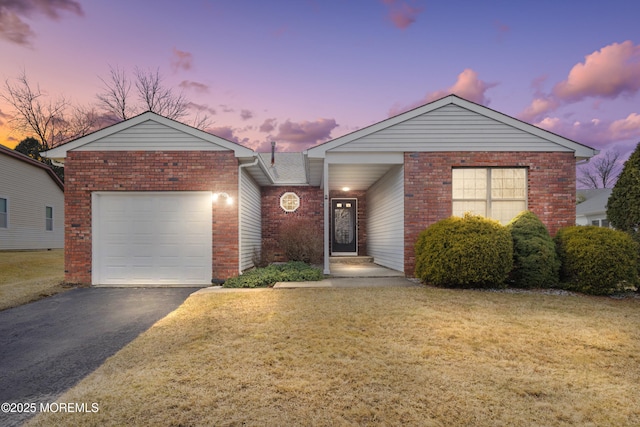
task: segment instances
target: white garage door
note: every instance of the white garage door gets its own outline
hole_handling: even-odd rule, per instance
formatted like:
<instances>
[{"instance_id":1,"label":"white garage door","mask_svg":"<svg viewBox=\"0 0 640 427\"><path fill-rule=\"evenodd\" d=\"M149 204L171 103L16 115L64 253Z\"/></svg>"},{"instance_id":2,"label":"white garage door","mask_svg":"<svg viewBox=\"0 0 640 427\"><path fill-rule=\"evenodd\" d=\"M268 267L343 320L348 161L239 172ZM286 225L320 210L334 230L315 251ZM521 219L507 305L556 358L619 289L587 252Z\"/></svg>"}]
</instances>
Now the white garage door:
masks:
<instances>
[{"instance_id":1,"label":"white garage door","mask_svg":"<svg viewBox=\"0 0 640 427\"><path fill-rule=\"evenodd\" d=\"M93 250L92 283L98 285L210 285L212 274L212 205L210 192L119 192L115 193L93 193L92 206L92 246Z\"/></svg>"}]
</instances>

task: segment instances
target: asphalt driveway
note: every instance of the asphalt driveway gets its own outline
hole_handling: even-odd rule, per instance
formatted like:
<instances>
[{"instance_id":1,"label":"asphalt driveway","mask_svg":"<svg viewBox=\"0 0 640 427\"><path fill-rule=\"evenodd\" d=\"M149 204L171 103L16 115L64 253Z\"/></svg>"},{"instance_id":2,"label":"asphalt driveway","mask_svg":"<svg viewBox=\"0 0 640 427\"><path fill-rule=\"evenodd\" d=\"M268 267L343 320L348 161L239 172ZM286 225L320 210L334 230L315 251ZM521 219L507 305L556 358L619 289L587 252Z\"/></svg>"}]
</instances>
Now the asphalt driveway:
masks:
<instances>
[{"instance_id":1,"label":"asphalt driveway","mask_svg":"<svg viewBox=\"0 0 640 427\"><path fill-rule=\"evenodd\" d=\"M196 288L79 288L35 302L0 312L0 402L36 404L54 402L57 397L99 366L109 357L180 305ZM4 405L0 415L0 425L17 425L34 414L7 413Z\"/></svg>"}]
</instances>

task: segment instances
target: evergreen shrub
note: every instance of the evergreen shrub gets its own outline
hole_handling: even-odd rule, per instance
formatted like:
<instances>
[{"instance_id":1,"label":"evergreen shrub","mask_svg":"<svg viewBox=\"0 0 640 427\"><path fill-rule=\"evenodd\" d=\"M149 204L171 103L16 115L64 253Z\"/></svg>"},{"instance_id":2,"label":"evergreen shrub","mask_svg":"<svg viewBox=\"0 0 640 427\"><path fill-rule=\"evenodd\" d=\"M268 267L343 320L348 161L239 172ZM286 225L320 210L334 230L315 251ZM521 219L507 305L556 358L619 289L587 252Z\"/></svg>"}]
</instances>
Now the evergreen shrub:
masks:
<instances>
[{"instance_id":1,"label":"evergreen shrub","mask_svg":"<svg viewBox=\"0 0 640 427\"><path fill-rule=\"evenodd\" d=\"M322 280L324 276L321 269L313 267L303 262L297 261L280 264L272 264L264 268L257 268L249 270L238 276L227 279L222 287L231 288L248 288L269 287L278 282L291 282L314 281Z\"/></svg>"},{"instance_id":2,"label":"evergreen shrub","mask_svg":"<svg viewBox=\"0 0 640 427\"><path fill-rule=\"evenodd\" d=\"M507 226L513 241L513 267L509 280L510 285L521 288L548 288L558 286L560 263L555 244L546 227L534 213L529 211L524 211L514 218Z\"/></svg>"},{"instance_id":3,"label":"evergreen shrub","mask_svg":"<svg viewBox=\"0 0 640 427\"><path fill-rule=\"evenodd\" d=\"M638 283L638 244L626 233L608 228L592 226L571 226L560 230L554 238L561 263L560 280L570 289L593 295L608 295L634 288Z\"/></svg>"},{"instance_id":4,"label":"evergreen shrub","mask_svg":"<svg viewBox=\"0 0 640 427\"><path fill-rule=\"evenodd\" d=\"M416 265L414 274L424 282L435 286L472 288L473 287L490 287L503 286L513 266L513 244L509 231L498 222L483 217L466 214L463 218L452 217L439 221L421 232L415 245Z\"/></svg>"}]
</instances>

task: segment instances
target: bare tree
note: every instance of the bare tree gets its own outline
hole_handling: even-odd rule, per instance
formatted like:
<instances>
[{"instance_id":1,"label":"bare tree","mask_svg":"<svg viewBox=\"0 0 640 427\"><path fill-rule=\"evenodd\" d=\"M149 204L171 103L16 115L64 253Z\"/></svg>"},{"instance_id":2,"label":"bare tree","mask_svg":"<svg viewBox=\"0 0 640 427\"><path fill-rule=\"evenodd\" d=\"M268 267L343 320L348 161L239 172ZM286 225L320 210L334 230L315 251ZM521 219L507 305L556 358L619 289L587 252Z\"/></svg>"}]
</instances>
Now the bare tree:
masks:
<instances>
[{"instance_id":1,"label":"bare tree","mask_svg":"<svg viewBox=\"0 0 640 427\"><path fill-rule=\"evenodd\" d=\"M100 116L93 106L89 105L90 106L73 106L69 115L67 140L75 139L86 135L102 127L103 127L104 120L102 116Z\"/></svg>"},{"instance_id":2,"label":"bare tree","mask_svg":"<svg viewBox=\"0 0 640 427\"><path fill-rule=\"evenodd\" d=\"M104 85L104 91L97 95L100 106L110 114L114 115L118 120L126 120L136 114L131 102L130 97L131 84L127 77L125 70L118 67L110 67L110 78L107 80L100 78Z\"/></svg>"},{"instance_id":3,"label":"bare tree","mask_svg":"<svg viewBox=\"0 0 640 427\"><path fill-rule=\"evenodd\" d=\"M136 87L139 99L147 111L152 111L156 113L175 120L180 120L188 115L188 102L182 92L175 94L171 88L167 88L162 85L163 79L157 68L155 72L149 70L145 72L138 68L135 69L136 79Z\"/></svg>"},{"instance_id":4,"label":"bare tree","mask_svg":"<svg viewBox=\"0 0 640 427\"><path fill-rule=\"evenodd\" d=\"M70 103L63 97L46 100L47 96L41 90L39 85L33 86L24 72L16 78L13 84L9 79L5 81L4 91L0 92L0 96L14 108L13 118L9 120L13 129L23 133L34 134L46 150L54 147L64 142L67 134L65 114Z\"/></svg>"},{"instance_id":5,"label":"bare tree","mask_svg":"<svg viewBox=\"0 0 640 427\"><path fill-rule=\"evenodd\" d=\"M619 151L610 150L593 158L587 163L579 167L579 171L578 182L588 188L612 188L614 185L621 171L622 167L619 161L620 155Z\"/></svg>"},{"instance_id":6,"label":"bare tree","mask_svg":"<svg viewBox=\"0 0 640 427\"><path fill-rule=\"evenodd\" d=\"M146 71L136 67L134 71L133 85L125 70L118 67L110 67L110 73L107 79L100 78L104 85L104 90L97 95L99 105L104 111L120 120L125 120L145 111L151 111L163 116L174 120L183 121L189 116L191 104L182 92L177 92L163 84L163 77L160 73L159 69ZM190 124L200 129L204 129L210 125L209 117L198 112Z\"/></svg>"}]
</instances>

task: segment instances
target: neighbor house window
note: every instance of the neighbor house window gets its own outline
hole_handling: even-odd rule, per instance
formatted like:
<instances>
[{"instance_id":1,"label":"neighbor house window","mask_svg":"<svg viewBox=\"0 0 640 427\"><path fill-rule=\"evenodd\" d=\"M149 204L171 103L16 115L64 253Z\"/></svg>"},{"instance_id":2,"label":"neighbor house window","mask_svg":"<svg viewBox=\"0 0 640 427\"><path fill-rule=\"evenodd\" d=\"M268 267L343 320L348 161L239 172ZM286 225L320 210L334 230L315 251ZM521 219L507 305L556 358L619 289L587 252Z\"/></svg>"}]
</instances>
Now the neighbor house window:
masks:
<instances>
[{"instance_id":1,"label":"neighbor house window","mask_svg":"<svg viewBox=\"0 0 640 427\"><path fill-rule=\"evenodd\" d=\"M0 198L0 228L8 228L8 202L6 198Z\"/></svg>"},{"instance_id":2,"label":"neighbor house window","mask_svg":"<svg viewBox=\"0 0 640 427\"><path fill-rule=\"evenodd\" d=\"M592 225L601 227L605 227L609 228L610 227L610 223L608 219L600 219L598 220L592 220Z\"/></svg>"},{"instance_id":3,"label":"neighbor house window","mask_svg":"<svg viewBox=\"0 0 640 427\"><path fill-rule=\"evenodd\" d=\"M293 212L297 210L300 205L300 199L298 195L292 192L286 192L281 196L280 201L280 205L282 209L286 212Z\"/></svg>"},{"instance_id":4,"label":"neighbor house window","mask_svg":"<svg viewBox=\"0 0 640 427\"><path fill-rule=\"evenodd\" d=\"M495 219L505 224L515 217L520 212L527 209L527 172L525 168L454 168L452 172L452 186L453 216L463 216L467 212L472 214L479 215Z\"/></svg>"},{"instance_id":5,"label":"neighbor house window","mask_svg":"<svg viewBox=\"0 0 640 427\"><path fill-rule=\"evenodd\" d=\"M53 229L53 207L47 206L46 209L46 217L45 219L46 231L52 231Z\"/></svg>"}]
</instances>

